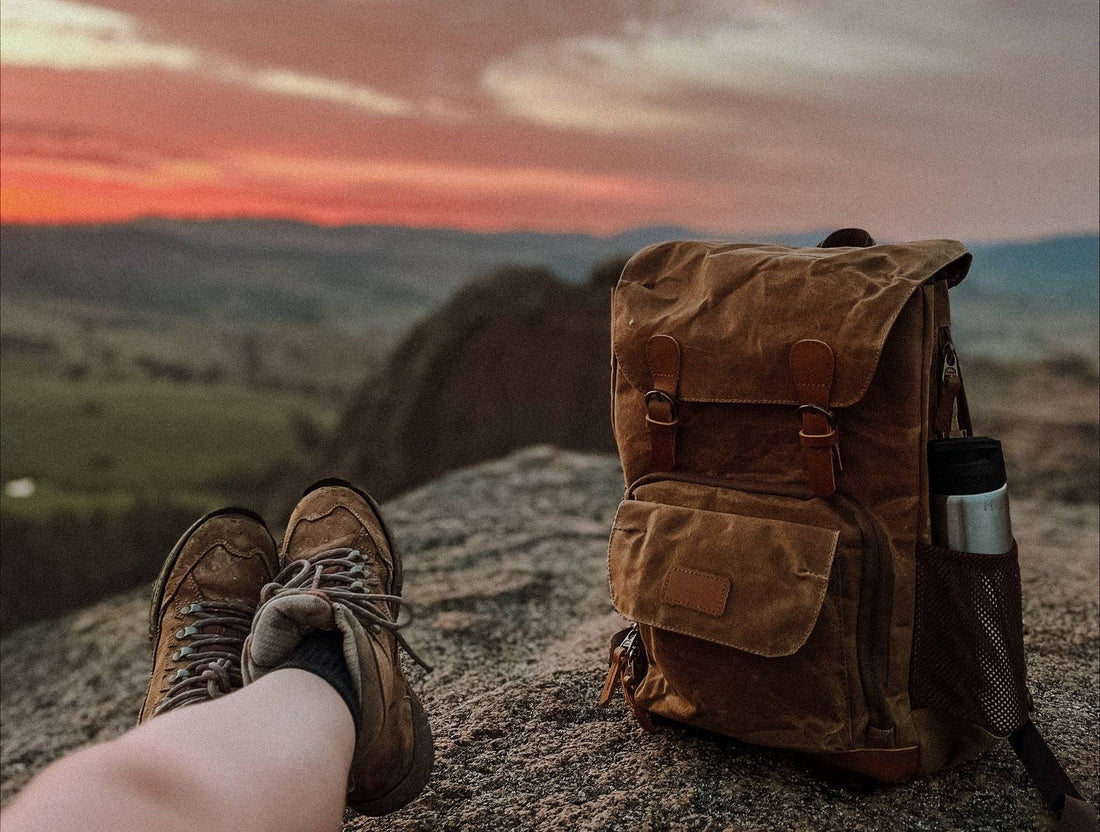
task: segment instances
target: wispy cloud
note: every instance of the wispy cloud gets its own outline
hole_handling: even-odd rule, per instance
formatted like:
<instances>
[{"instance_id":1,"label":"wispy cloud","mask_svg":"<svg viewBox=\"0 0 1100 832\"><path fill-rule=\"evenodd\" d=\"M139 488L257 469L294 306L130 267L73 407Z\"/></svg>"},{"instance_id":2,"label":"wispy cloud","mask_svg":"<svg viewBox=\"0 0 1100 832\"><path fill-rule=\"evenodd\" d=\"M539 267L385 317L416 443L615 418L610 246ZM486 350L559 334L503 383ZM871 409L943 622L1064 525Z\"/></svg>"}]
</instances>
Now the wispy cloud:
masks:
<instances>
[{"instance_id":1,"label":"wispy cloud","mask_svg":"<svg viewBox=\"0 0 1100 832\"><path fill-rule=\"evenodd\" d=\"M243 85L265 93L327 102L366 111L381 116L407 115L415 109L407 102L367 86L338 79L302 73L289 68L248 65L227 56L162 40L143 31L132 15L72 0L3 0L0 21L0 63L15 66L106 72L121 70L151 69L194 74L219 81Z\"/></svg>"},{"instance_id":2,"label":"wispy cloud","mask_svg":"<svg viewBox=\"0 0 1100 832\"><path fill-rule=\"evenodd\" d=\"M274 179L284 184L295 183L327 187L338 185L395 185L446 193L582 196L591 199L655 199L675 186L675 182L643 177L619 177L540 167L507 167L461 164L373 161L350 158L315 158L259 153L237 154L226 160L236 175L255 180Z\"/></svg>"},{"instance_id":3,"label":"wispy cloud","mask_svg":"<svg viewBox=\"0 0 1100 832\"><path fill-rule=\"evenodd\" d=\"M319 100L362 109L385 115L404 115L413 112L413 107L403 100L367 87L338 80L309 75L285 69L269 69L247 70L234 68L223 70L223 74L230 78L240 77L242 81L260 90L277 94Z\"/></svg>"},{"instance_id":4,"label":"wispy cloud","mask_svg":"<svg viewBox=\"0 0 1100 832\"><path fill-rule=\"evenodd\" d=\"M810 101L860 103L889 109L891 100L875 97L899 83L950 84L954 80L971 81L993 65L1000 73L1013 74L1013 53L1033 51L1040 40L1054 53L1059 44L1031 21L972 2L928 0L917 17L908 5L858 4L840 1L706 2L693 5L692 11L626 19L617 34L574 36L530 43L483 69L481 87L506 112L530 122L597 133L662 132L692 128L705 131L752 126L735 102L766 99L779 107ZM975 42L975 32L988 30L990 35Z\"/></svg>"},{"instance_id":5,"label":"wispy cloud","mask_svg":"<svg viewBox=\"0 0 1100 832\"><path fill-rule=\"evenodd\" d=\"M264 187L313 190L394 187L436 195L523 196L652 203L678 186L676 182L644 177L619 177L539 167L496 167L462 164L373 161L354 158L322 158L249 151L201 157L181 155L173 157L126 153L110 149L106 143L78 148L27 146L8 139L3 147L7 163L15 163L22 172L55 176L76 174L93 181L113 181L141 187L168 187L199 182L230 187Z\"/></svg>"},{"instance_id":6,"label":"wispy cloud","mask_svg":"<svg viewBox=\"0 0 1100 832\"><path fill-rule=\"evenodd\" d=\"M121 69L150 67L176 71L193 71L201 65L200 54L187 47L144 39L132 15L69 0L3 0L0 17L0 61L7 65L45 67L64 70L88 70L107 71Z\"/></svg>"},{"instance_id":7,"label":"wispy cloud","mask_svg":"<svg viewBox=\"0 0 1100 832\"><path fill-rule=\"evenodd\" d=\"M92 182L113 183L140 188L170 188L200 184L220 188L307 194L367 192L373 189L399 189L409 195L421 194L432 199L493 198L521 198L602 202L611 205L656 204L678 190L678 181L649 176L618 176L534 165L500 166L453 162L433 162L277 153L255 149L203 153L177 147L144 147L122 135L103 134L74 128L41 129L37 124L8 123L0 139L4 168L17 170L22 176L77 177Z\"/></svg>"}]
</instances>

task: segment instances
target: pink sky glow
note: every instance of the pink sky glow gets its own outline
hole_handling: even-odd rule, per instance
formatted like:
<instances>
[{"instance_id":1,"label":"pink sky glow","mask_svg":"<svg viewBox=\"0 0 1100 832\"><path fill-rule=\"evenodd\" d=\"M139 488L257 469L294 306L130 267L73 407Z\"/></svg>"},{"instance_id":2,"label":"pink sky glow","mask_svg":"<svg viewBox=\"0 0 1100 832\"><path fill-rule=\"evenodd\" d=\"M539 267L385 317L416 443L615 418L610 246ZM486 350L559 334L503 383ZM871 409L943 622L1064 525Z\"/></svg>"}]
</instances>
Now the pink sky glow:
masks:
<instances>
[{"instance_id":1,"label":"pink sky glow","mask_svg":"<svg viewBox=\"0 0 1100 832\"><path fill-rule=\"evenodd\" d=\"M369 223L609 232L640 225L675 224L721 233L779 232L862 224L882 237L1000 239L1096 230L1098 161L1097 5L1071 0L1047 6L991 0L862 3L839 0L661 3L522 0L261 0L174 2L151 0L0 0L1 211L5 222L100 222L150 215L181 217L271 216L334 224Z\"/></svg>"}]
</instances>

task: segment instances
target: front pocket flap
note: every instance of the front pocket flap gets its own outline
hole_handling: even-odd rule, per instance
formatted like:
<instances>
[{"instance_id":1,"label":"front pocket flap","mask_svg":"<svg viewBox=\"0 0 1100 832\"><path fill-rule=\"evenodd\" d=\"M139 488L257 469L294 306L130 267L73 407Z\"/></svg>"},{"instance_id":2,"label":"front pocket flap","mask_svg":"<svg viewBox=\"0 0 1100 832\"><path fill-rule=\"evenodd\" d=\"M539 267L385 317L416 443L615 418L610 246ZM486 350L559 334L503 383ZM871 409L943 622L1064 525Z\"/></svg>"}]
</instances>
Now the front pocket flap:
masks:
<instances>
[{"instance_id":1,"label":"front pocket flap","mask_svg":"<svg viewBox=\"0 0 1100 832\"><path fill-rule=\"evenodd\" d=\"M782 521L729 514L628 499L618 507L609 545L609 569L612 599L618 613L637 622L767 657L789 656L801 648L812 631L822 607L839 536L836 530Z\"/></svg>"}]
</instances>

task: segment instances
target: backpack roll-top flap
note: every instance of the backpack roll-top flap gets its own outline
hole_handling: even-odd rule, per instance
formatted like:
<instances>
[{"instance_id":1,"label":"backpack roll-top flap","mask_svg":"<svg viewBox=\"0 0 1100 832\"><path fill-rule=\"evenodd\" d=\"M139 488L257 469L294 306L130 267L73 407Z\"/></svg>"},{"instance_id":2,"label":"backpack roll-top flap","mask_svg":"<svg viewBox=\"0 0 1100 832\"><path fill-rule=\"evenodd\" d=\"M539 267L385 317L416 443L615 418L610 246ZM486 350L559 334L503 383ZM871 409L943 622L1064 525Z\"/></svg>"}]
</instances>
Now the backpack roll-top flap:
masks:
<instances>
[{"instance_id":1,"label":"backpack roll-top flap","mask_svg":"<svg viewBox=\"0 0 1100 832\"><path fill-rule=\"evenodd\" d=\"M625 378L642 393L657 386L645 349L655 334L675 339L682 354L677 397L689 402L802 405L788 369L790 345L807 338L825 342L837 357L830 405L844 408L859 402L869 386L891 328L904 306L921 285L940 277L953 286L964 278L972 258L961 243L947 239L896 245L880 245L864 248L794 248L786 246L682 242L663 243L642 250L629 261L614 292L612 335L614 355Z\"/></svg>"},{"instance_id":2,"label":"backpack roll-top flap","mask_svg":"<svg viewBox=\"0 0 1100 832\"><path fill-rule=\"evenodd\" d=\"M821 612L840 532L810 525L628 499L619 505L609 545L609 569L612 599L618 613L637 622L770 658L793 655L807 642Z\"/></svg>"}]
</instances>

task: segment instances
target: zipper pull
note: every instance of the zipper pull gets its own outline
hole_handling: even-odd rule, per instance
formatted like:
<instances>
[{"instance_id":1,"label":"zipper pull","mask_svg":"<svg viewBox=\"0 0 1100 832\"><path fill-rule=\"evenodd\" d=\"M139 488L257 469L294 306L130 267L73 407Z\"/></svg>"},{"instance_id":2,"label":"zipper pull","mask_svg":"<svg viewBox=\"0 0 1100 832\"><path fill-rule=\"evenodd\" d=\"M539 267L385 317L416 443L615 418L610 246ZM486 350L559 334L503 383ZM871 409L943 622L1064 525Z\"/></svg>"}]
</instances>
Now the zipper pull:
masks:
<instances>
[{"instance_id":1,"label":"zipper pull","mask_svg":"<svg viewBox=\"0 0 1100 832\"><path fill-rule=\"evenodd\" d=\"M608 671L598 702L598 706L606 706L610 702L615 690L617 683L621 680L623 669L623 659L620 652L617 648L612 657Z\"/></svg>"},{"instance_id":2,"label":"zipper pull","mask_svg":"<svg viewBox=\"0 0 1100 832\"><path fill-rule=\"evenodd\" d=\"M942 351L942 362L941 385L947 387L951 378L960 378L958 357L951 340L947 340L944 345Z\"/></svg>"},{"instance_id":3,"label":"zipper pull","mask_svg":"<svg viewBox=\"0 0 1100 832\"><path fill-rule=\"evenodd\" d=\"M611 639L612 646L609 661L609 668L598 703L600 707L608 704L613 696L616 685L622 678L627 658L627 651L633 643L633 638L637 633L636 624L618 632Z\"/></svg>"},{"instance_id":4,"label":"zipper pull","mask_svg":"<svg viewBox=\"0 0 1100 832\"><path fill-rule=\"evenodd\" d=\"M640 726L646 731L651 733L656 730L649 713L637 703L634 695L639 679L640 658L643 647L636 623L630 627L612 653L611 664L600 699L600 705L607 704L613 695L616 681L621 689L625 700Z\"/></svg>"},{"instance_id":5,"label":"zipper pull","mask_svg":"<svg viewBox=\"0 0 1100 832\"><path fill-rule=\"evenodd\" d=\"M639 632L636 625L632 625L620 644L618 649L622 652L626 660L632 663L636 660L639 648Z\"/></svg>"},{"instance_id":6,"label":"zipper pull","mask_svg":"<svg viewBox=\"0 0 1100 832\"><path fill-rule=\"evenodd\" d=\"M943 344L940 353L940 370L939 401L932 427L941 438L950 436L953 424L956 420L956 407L963 388L959 365L958 357L952 342L949 327L942 330Z\"/></svg>"},{"instance_id":7,"label":"zipper pull","mask_svg":"<svg viewBox=\"0 0 1100 832\"><path fill-rule=\"evenodd\" d=\"M633 672L628 665L628 669L623 675L621 683L624 698L634 715L636 720L642 729L648 733L656 733L656 728L648 711L638 704L634 695L636 684Z\"/></svg>"}]
</instances>

